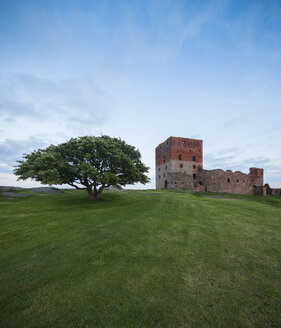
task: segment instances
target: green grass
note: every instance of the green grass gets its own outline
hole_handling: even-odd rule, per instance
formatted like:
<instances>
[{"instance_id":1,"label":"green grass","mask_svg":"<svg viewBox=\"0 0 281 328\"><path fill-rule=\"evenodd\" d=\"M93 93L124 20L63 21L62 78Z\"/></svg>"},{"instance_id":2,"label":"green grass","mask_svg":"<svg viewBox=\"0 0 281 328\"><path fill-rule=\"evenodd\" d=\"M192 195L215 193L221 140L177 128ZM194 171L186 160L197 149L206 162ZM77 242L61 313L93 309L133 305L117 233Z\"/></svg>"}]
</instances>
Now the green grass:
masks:
<instances>
[{"instance_id":1,"label":"green grass","mask_svg":"<svg viewBox=\"0 0 281 328\"><path fill-rule=\"evenodd\" d=\"M281 197L268 196L263 198L248 196L229 195L224 198L216 198L217 194L207 193L190 193L171 191L104 192L101 201L94 203L88 201L85 192L66 191L61 194L33 194L26 198L16 198L0 197L0 216L1 220L0 239L0 269L1 273L0 288L0 327L61 327L263 327L280 327L281 299L280 273L281 253L280 245L281 215Z\"/></svg>"}]
</instances>

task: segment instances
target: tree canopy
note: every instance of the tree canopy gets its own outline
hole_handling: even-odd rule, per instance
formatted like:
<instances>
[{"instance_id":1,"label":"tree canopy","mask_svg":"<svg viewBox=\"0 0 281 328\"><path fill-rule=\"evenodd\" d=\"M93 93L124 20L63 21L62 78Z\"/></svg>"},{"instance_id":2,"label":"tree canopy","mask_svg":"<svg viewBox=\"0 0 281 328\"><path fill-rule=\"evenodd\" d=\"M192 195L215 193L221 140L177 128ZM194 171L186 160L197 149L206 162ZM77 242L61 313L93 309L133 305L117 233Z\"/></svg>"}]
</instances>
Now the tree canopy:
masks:
<instances>
[{"instance_id":1,"label":"tree canopy","mask_svg":"<svg viewBox=\"0 0 281 328\"><path fill-rule=\"evenodd\" d=\"M129 145L119 138L114 138L104 135L99 137L87 136L73 138L66 142L58 145L51 145L44 149L39 149L29 154L24 154L22 159L14 169L14 174L18 176L18 179L25 180L30 178L45 184L53 184L58 185L67 184L81 190L87 190L91 200L98 200L100 195L105 188L111 186L119 187L138 182L145 184L150 181L146 174L149 168L142 163L140 152L133 146Z\"/></svg>"}]
</instances>

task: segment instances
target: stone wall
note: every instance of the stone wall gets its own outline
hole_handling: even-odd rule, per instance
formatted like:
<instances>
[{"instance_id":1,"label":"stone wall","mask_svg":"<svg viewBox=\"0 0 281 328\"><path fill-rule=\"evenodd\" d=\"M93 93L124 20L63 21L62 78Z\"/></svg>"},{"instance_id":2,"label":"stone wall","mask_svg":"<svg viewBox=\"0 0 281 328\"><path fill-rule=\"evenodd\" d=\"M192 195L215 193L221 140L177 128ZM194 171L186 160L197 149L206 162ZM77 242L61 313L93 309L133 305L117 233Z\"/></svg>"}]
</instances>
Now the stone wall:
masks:
<instances>
[{"instance_id":1,"label":"stone wall","mask_svg":"<svg viewBox=\"0 0 281 328\"><path fill-rule=\"evenodd\" d=\"M271 188L269 184L265 184L266 192L266 194L271 195L276 195L281 196L281 188Z\"/></svg>"},{"instance_id":2,"label":"stone wall","mask_svg":"<svg viewBox=\"0 0 281 328\"><path fill-rule=\"evenodd\" d=\"M183 184L187 184L186 180L188 175L192 176L202 170L203 167L202 162L203 151L202 150L202 140L192 139L188 138L170 137L164 142L160 144L156 149L156 189L167 188L173 188L180 183ZM172 177L175 173L179 173L179 176L184 176L185 178L178 181L176 177Z\"/></svg>"},{"instance_id":3,"label":"stone wall","mask_svg":"<svg viewBox=\"0 0 281 328\"><path fill-rule=\"evenodd\" d=\"M233 172L230 170L225 171L220 169L212 170L203 170L203 157L202 140L185 138L171 137L156 147L156 189L161 189L165 188L174 189L185 189L201 191L209 191L230 193L264 195L267 189L263 187L263 169L257 168L250 168L250 173L246 174L239 171Z\"/></svg>"},{"instance_id":4,"label":"stone wall","mask_svg":"<svg viewBox=\"0 0 281 328\"><path fill-rule=\"evenodd\" d=\"M251 174L246 174L239 171L233 172L230 170L225 171L220 169L214 170L203 170L201 174L199 174L197 179L199 184L204 186L205 191L221 192L239 194L256 194L263 194L263 190L257 188L254 192L254 186L259 187L263 187L263 182L261 177L253 178Z\"/></svg>"},{"instance_id":5,"label":"stone wall","mask_svg":"<svg viewBox=\"0 0 281 328\"><path fill-rule=\"evenodd\" d=\"M281 196L281 188L274 188L270 189L272 190L272 195L277 195Z\"/></svg>"}]
</instances>

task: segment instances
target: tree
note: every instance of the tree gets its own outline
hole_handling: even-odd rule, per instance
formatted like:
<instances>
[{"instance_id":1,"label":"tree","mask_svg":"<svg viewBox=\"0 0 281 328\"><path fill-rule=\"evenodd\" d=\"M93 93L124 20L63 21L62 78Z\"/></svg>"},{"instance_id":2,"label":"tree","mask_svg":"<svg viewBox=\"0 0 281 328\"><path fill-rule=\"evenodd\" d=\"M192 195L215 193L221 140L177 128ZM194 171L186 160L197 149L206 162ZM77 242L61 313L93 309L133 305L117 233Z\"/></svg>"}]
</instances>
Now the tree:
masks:
<instances>
[{"instance_id":1,"label":"tree","mask_svg":"<svg viewBox=\"0 0 281 328\"><path fill-rule=\"evenodd\" d=\"M87 136L73 138L66 142L58 145L51 145L47 148L34 151L30 154L24 154L23 158L15 168L14 173L19 179L24 180L30 178L45 184L67 184L80 190L88 190L89 200L98 200L104 188L111 186L119 187L140 182L143 184L149 182L149 178L144 174L150 169L141 162L141 154L135 147L127 144L119 138L114 138L104 135L99 137Z\"/></svg>"}]
</instances>

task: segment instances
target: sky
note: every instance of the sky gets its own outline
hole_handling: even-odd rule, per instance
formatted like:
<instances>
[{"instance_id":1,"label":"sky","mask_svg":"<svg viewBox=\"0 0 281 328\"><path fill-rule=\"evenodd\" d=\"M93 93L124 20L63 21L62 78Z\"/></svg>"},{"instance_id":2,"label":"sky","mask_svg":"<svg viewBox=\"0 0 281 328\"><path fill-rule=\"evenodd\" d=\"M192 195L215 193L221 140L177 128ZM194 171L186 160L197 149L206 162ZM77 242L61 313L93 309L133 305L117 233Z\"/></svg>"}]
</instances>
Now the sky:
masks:
<instances>
[{"instance_id":1,"label":"sky","mask_svg":"<svg viewBox=\"0 0 281 328\"><path fill-rule=\"evenodd\" d=\"M13 174L13 168L24 153L66 141L72 137L107 134L113 137L119 137L140 150L143 162L150 167L151 183L135 188L155 188L155 147L171 136L203 139L203 164L205 169L223 168L247 173L251 166L264 168L264 181L274 187L281 187L281 0L242 0L194 1L188 0L141 0L76 0L41 0L0 0L0 185L29 186L39 186L35 181L18 181Z\"/></svg>"}]
</instances>

